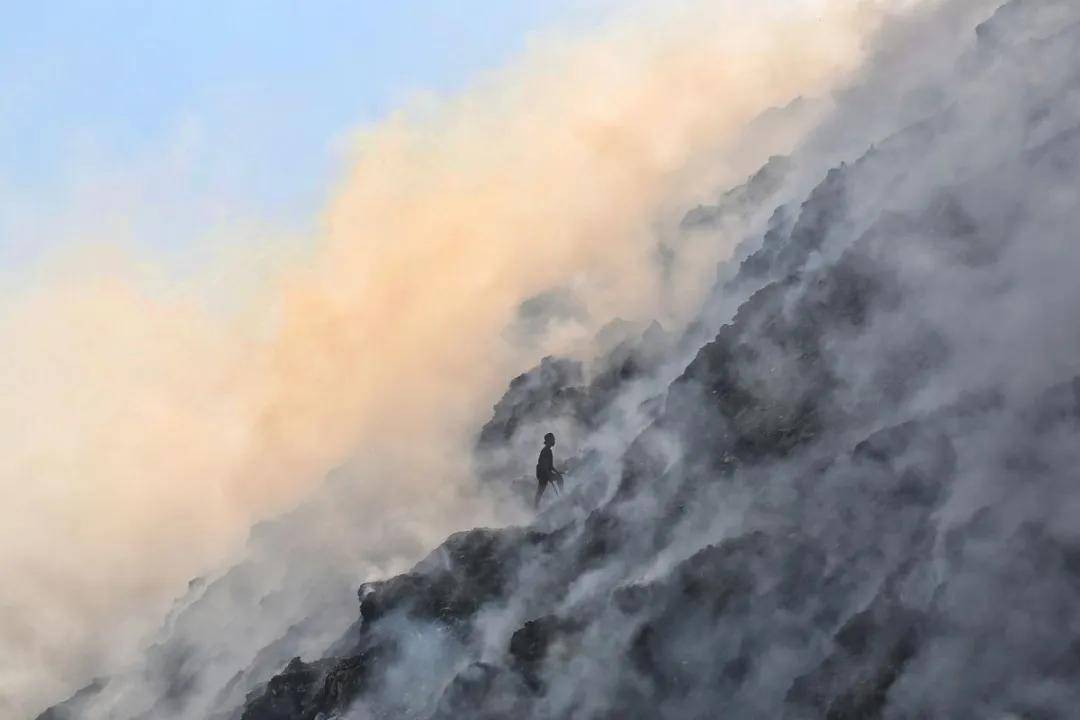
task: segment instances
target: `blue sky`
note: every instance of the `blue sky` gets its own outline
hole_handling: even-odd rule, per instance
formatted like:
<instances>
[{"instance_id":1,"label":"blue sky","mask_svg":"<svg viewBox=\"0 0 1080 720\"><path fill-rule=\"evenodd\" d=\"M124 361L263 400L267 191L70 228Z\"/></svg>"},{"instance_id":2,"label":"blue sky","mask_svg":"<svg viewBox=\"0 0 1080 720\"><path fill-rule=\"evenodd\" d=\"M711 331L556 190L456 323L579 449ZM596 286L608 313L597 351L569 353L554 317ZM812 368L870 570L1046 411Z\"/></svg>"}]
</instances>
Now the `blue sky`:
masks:
<instances>
[{"instance_id":1,"label":"blue sky","mask_svg":"<svg viewBox=\"0 0 1080 720\"><path fill-rule=\"evenodd\" d=\"M334 144L356 125L377 119L417 90L453 91L482 70L498 66L523 45L530 34L554 26L594 22L602 14L603 0L413 0L397 3L380 0L172 0L168 2L149 0L18 0L6 6L0 33L0 267L15 268L50 246L78 239L80 223L100 205L103 213L120 212L120 206L98 199L108 187L130 186L128 203L139 205L137 228L145 243L180 249L213 213L206 208L228 205L236 212L298 229L309 223L325 199L340 164ZM71 214L68 226L56 218Z\"/></svg>"}]
</instances>

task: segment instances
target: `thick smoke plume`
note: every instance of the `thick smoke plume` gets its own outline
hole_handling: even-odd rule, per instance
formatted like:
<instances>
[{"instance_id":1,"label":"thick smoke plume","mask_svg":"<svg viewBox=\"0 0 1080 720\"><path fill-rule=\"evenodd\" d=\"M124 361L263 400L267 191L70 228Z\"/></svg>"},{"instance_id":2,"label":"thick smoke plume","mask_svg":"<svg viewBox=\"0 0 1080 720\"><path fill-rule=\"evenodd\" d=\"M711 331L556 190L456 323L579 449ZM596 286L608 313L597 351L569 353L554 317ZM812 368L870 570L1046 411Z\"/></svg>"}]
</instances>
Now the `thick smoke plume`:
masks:
<instances>
[{"instance_id":1,"label":"thick smoke plume","mask_svg":"<svg viewBox=\"0 0 1080 720\"><path fill-rule=\"evenodd\" d=\"M169 269L119 255L89 252L45 270L37 281L4 299L0 321L5 353L0 369L0 473L4 498L0 527L0 576L12 579L0 591L0 714L13 717L125 659L185 581L235 553L251 523L296 504L330 469L345 465L355 502L346 521L367 531L352 557L380 556L391 570L457 528L490 518L494 510L469 498L465 447L508 376L531 363L538 350L573 352L611 317L683 320L712 280L712 267L737 241L713 244L677 278L658 271L657 243L674 211L789 147L801 135L798 121L758 131L749 150L739 135L762 112L804 96L822 96L860 61L862 42L880 17L864 3L723 3L637 10L592 38L540 43L511 68L485 78L460 98L422 102L358 134L354 170L325 213L324 229L301 260L227 313L169 281ZM562 288L586 310L517 348L506 331L522 302ZM324 518L314 523L332 534L343 519Z\"/></svg>"}]
</instances>

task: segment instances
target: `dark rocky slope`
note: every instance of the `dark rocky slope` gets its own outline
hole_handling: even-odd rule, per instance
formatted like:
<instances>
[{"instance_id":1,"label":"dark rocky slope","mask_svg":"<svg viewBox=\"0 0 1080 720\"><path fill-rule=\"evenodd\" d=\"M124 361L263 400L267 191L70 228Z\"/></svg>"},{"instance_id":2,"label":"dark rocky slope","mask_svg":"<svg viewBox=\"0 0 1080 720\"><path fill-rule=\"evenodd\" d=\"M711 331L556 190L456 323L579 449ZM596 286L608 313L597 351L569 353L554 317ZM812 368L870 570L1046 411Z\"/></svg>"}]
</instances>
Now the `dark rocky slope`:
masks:
<instances>
[{"instance_id":1,"label":"dark rocky slope","mask_svg":"<svg viewBox=\"0 0 1080 720\"><path fill-rule=\"evenodd\" d=\"M528 471L512 464L543 426L567 428L576 438L569 491L527 527L473 530L455 535L409 572L358 588L353 624L323 651L288 660L288 640L263 658L277 673L263 683L256 671L219 700L216 717L243 720L328 720L332 718L1065 718L1080 708L1080 389L1080 248L1080 10L1067 1L1012 0L957 42L960 57L943 72L902 77L914 94L890 96L900 70L869 71L803 149L687 219L691 231L704 233L727 213L772 217L718 284L699 321L677 338L656 327L630 332L591 367L553 357L513 383L478 438L478 465L492 481ZM916 100L923 116L878 136L878 129ZM178 704L150 717L185 716L181 671L170 671ZM58 707L47 718L84 716ZM816 183L805 192L800 179L816 173Z\"/></svg>"}]
</instances>

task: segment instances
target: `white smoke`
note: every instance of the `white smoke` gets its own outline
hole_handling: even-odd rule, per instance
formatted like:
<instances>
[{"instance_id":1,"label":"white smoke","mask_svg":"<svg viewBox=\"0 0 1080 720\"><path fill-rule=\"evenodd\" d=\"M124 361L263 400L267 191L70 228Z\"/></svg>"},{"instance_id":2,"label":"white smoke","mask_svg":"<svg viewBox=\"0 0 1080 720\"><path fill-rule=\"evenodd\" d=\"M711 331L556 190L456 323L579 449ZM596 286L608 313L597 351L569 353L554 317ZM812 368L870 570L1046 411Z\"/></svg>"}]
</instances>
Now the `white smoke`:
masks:
<instances>
[{"instance_id":1,"label":"white smoke","mask_svg":"<svg viewBox=\"0 0 1080 720\"><path fill-rule=\"evenodd\" d=\"M856 2L720 3L635 8L594 37L540 43L508 69L485 78L463 95L408 108L357 135L355 169L325 211L324 228L305 255L242 299L228 298L229 314L170 279L169 268L99 246L56 262L39 280L5 297L0 326L7 352L0 374L0 472L6 500L0 538L2 575L16 579L2 591L0 703L16 715L130 656L130 651L185 582L234 554L250 524L293 506L332 468L345 464L364 547L348 557L348 577L396 568L453 529L493 518L491 510L460 492L470 483L462 452L506 379L531 363L538 348L510 346L504 333L521 301L569 283L591 318L548 338L539 350L575 350L609 318L684 320L708 288L714 266L739 238L706 246L677 282L662 283L654 261L658 229L673 223L680 209L788 147L800 136L800 126L758 135L758 147L740 146L740 131L763 111L802 96L823 96L860 61L863 40L876 28L882 9ZM260 263L255 252L238 263Z\"/></svg>"}]
</instances>

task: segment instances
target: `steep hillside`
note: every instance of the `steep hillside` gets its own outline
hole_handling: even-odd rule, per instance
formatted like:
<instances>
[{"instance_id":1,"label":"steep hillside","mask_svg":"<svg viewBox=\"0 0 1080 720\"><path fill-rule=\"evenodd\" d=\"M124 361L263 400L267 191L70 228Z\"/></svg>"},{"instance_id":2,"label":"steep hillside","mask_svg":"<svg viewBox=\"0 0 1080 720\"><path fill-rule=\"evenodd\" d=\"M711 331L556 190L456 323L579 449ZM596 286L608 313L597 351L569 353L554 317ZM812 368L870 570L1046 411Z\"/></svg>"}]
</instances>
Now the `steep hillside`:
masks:
<instances>
[{"instance_id":1,"label":"steep hillside","mask_svg":"<svg viewBox=\"0 0 1080 720\"><path fill-rule=\"evenodd\" d=\"M410 571L361 586L347 607L314 589L295 607L296 624L282 637L252 639L266 649L211 701L190 699L209 663L236 663L227 646L209 653L166 640L142 671L161 692L142 718L210 716L230 720L328 720L332 718L1051 718L1075 716L1080 699L1080 291L1080 8L1065 0L1012 0L977 25L963 11L947 17L940 66L917 55L928 48L904 36L864 74L792 158L775 158L744 186L687 215L686 234L724 233L726 217L753 228L696 321L684 330L616 325L593 363L551 357L514 382L477 438L477 468L492 491L528 497L530 468L546 428L567 439L567 493L546 503L531 525L459 532ZM226 576L178 611L175 624L211 616L217 594L252 591L241 578ZM95 718L110 686L102 682L42 718ZM282 584L309 582L295 567Z\"/></svg>"}]
</instances>

